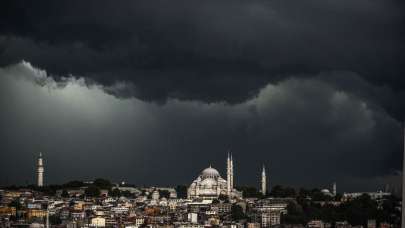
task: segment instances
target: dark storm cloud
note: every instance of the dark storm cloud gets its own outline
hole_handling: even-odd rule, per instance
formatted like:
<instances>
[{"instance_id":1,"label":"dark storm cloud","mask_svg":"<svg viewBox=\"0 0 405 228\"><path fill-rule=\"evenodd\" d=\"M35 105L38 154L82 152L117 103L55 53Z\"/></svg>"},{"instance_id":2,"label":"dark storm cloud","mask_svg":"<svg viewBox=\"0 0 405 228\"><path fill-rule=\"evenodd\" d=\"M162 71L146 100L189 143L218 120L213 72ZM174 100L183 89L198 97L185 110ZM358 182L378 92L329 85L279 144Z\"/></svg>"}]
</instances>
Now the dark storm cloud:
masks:
<instances>
[{"instance_id":1,"label":"dark storm cloud","mask_svg":"<svg viewBox=\"0 0 405 228\"><path fill-rule=\"evenodd\" d=\"M210 161L221 167L225 152L231 145L239 162L238 172L241 183L253 183L259 161L270 163L275 183L302 184L318 184L337 180L352 189L365 183L370 186L400 169L401 153L400 122L405 114L405 84L404 75L405 27L404 2L397 0L221 0L76 1L35 1L12 0L0 2L0 37L1 95L0 100L2 128L1 135L5 139L1 146L7 157L15 162L39 150L50 153L47 158L51 167L60 178L108 176L116 180L123 176L137 183L189 182L194 176L182 171L196 172ZM162 178L161 171L173 173L173 178ZM30 168L24 168L25 177L31 177ZM30 167L32 161L23 159L24 167ZM2 170L13 169L8 163L1 166ZM49 177L53 182L59 180L55 174ZM24 177L11 175L22 183ZM308 175L301 178L301 169ZM44 70L31 67L29 63Z\"/></svg>"},{"instance_id":2,"label":"dark storm cloud","mask_svg":"<svg viewBox=\"0 0 405 228\"><path fill-rule=\"evenodd\" d=\"M0 105L5 108L0 117L2 125L1 137L4 141L1 145L1 151L13 151L3 155L0 172L11 174L2 177L2 183L7 182L6 178L11 178L16 182L32 181L33 163L37 150L46 153L47 179L51 183L77 178L107 177L117 181L123 179L138 184L165 184L188 183L203 168L211 164L223 171L226 152L231 146L235 159L236 176L238 184L257 184L261 163L267 164L270 170L271 183L279 183L292 185L321 186L337 180L341 189L374 189L384 183L380 179L390 175L402 165L398 160L401 145L400 124L380 108L348 91L338 89L324 80L339 75L349 77L356 76L345 72L319 74L307 79L286 79L274 84L269 84L260 90L258 95L241 103L232 105L225 103L208 103L170 99L163 105L145 102L136 98L119 99L106 93L101 84L86 85L81 77L67 77L62 87L45 71L34 68L27 61L19 64L0 69ZM15 166L19 161L23 165ZM36 81L42 81L41 86Z\"/></svg>"},{"instance_id":3,"label":"dark storm cloud","mask_svg":"<svg viewBox=\"0 0 405 228\"><path fill-rule=\"evenodd\" d=\"M401 77L404 72L402 65L404 58L404 6L401 1L389 0L350 0L272 1L214 0L202 1L177 0L173 1L121 1L117 3L109 1L60 1L56 4L52 1L33 2L27 1L4 1L2 6L0 31L2 35L0 43L1 47L0 63L5 65L25 59L56 74L73 73L91 78L105 85L112 85L117 81L124 81L134 84L138 89L136 93L126 90L115 95L122 96L135 95L141 99L164 101L169 97L213 102L217 101L240 102L255 95L266 83L278 81L292 74L303 75L330 70L341 70L355 72L374 84L386 84L400 92L405 85L405 81ZM390 107L397 117L403 113L403 107Z\"/></svg>"}]
</instances>

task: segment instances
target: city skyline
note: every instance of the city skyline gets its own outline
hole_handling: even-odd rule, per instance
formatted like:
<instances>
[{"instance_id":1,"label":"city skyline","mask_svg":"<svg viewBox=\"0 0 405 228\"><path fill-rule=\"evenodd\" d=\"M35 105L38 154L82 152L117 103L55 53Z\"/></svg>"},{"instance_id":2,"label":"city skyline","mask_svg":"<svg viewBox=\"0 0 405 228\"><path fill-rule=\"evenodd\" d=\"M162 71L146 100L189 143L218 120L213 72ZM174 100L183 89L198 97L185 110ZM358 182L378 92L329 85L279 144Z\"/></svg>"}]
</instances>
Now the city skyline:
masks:
<instances>
[{"instance_id":1,"label":"city skyline","mask_svg":"<svg viewBox=\"0 0 405 228\"><path fill-rule=\"evenodd\" d=\"M242 184L236 185L234 183L234 174L232 153L228 149L226 163L226 180L222 179L220 173L210 164L208 168L205 168L197 179L193 181L192 185L201 181L204 176L211 178L217 175L222 182L221 191L221 195L226 195L230 198L234 197L238 198L242 198L242 192L238 192L235 188L252 188L256 189L257 193L262 195L263 197L267 196L273 189L270 187L291 187L289 186L282 186L277 183L273 186L269 184L265 166L263 163L260 173L260 179L259 177L257 186L246 186ZM53 183L46 183L44 179L45 170L44 159L40 151L36 164L35 184L29 184L25 187L30 187L34 186L47 189L47 186L57 186ZM322 190L322 191L327 190L329 194L335 196L338 194L347 194L344 191L340 192L337 191L337 183L333 182L328 186L311 186L315 189ZM380 189L374 192L378 193L378 192L401 195L405 193L392 189ZM84 183L91 183L100 179L110 181L110 180L98 177L90 180L70 180L62 184L66 184L77 181ZM124 180L113 182L110 183L119 186L134 186L133 183L129 183ZM176 184L165 186L146 186L141 184L137 187L149 187L153 188L166 187L176 187ZM197 194L195 189L193 190L188 190L188 192L193 191L193 195L191 198L204 198ZM219 193L213 193L216 199L219 195ZM2 187L9 187L14 188L15 184L7 186ZM230 194L235 190L236 194ZM212 199L210 195L207 199ZM190 192L187 197L190 198ZM294 189L299 191L299 188ZM404 149L404 155L405 153L405 147ZM183 185L177 185L178 187ZM268 190L269 185L270 189Z\"/></svg>"},{"instance_id":2,"label":"city skyline","mask_svg":"<svg viewBox=\"0 0 405 228\"><path fill-rule=\"evenodd\" d=\"M275 185L268 191L267 172L263 163L259 187L243 186L234 183L234 156L228 149L226 160L226 180L222 178L220 172L211 165L203 170L189 186L135 186L127 182L114 183L107 179L97 178L91 181L72 181L59 185L45 184L46 170L43 154L39 153L36 164L36 185L20 186L0 186L0 225L6 227L25 226L42 228L59 227L73 228L80 227L117 227L134 228L145 227L168 228L201 228L205 227L244 228L288 227L297 228L309 227L314 228L361 228L365 226L369 228L391 228L404 226L404 206L400 197L391 191L357 192L338 192L336 182L329 188L295 189L288 186ZM405 146L403 152L405 158Z\"/></svg>"},{"instance_id":3,"label":"city skyline","mask_svg":"<svg viewBox=\"0 0 405 228\"><path fill-rule=\"evenodd\" d=\"M85 179L69 179L64 182L52 183L48 183L44 180L45 168L42 152L40 152L35 164L36 170L34 179L34 183L24 183L27 187L30 186L44 187L49 186L55 186L59 184L65 184L74 181L79 181L85 183L91 183L97 179L102 179L105 177L92 177ZM257 185L247 185L244 183L240 183L235 186L238 188L245 188L243 187L255 188L257 192L265 196L269 194L273 187L283 186L278 182L271 185L268 181L267 171L264 164L263 164L257 179ZM228 196L232 192L228 189L232 189L235 187L234 182L234 174L232 153L229 149L227 153L226 170L226 186L224 185ZM397 197L405 193L397 186L387 184L384 186L375 186L374 191L363 191L366 189L356 189L357 191L364 192L384 192L396 195ZM337 189L337 185L336 181L331 183L313 186L284 186L285 187L292 187L298 190L301 188L317 189L322 190L328 190L334 197L338 193ZM112 183L119 185L125 183L124 185L149 187L141 183L134 184L122 179L119 180L112 180ZM187 186L187 184L181 183L171 183L173 184L161 185L157 184L148 186L151 187L164 187ZM211 169L218 172L211 164L203 172L203 174L206 170ZM3 187L18 186L18 184L13 183L8 185L4 185ZM348 189L340 190L339 194L346 193ZM404 185L404 182L399 183ZM404 149L404 155L405 153L405 147Z\"/></svg>"}]
</instances>

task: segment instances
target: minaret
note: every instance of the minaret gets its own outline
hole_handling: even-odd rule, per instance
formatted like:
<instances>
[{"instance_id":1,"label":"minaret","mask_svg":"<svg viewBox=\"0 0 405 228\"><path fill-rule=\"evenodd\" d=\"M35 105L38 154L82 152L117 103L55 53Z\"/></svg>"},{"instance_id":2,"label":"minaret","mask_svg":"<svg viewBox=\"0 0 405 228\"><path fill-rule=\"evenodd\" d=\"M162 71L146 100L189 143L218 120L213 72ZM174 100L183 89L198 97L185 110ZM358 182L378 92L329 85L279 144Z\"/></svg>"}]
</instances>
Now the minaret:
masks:
<instances>
[{"instance_id":1,"label":"minaret","mask_svg":"<svg viewBox=\"0 0 405 228\"><path fill-rule=\"evenodd\" d=\"M267 192L266 186L267 188L266 177L265 166L263 165L261 177L261 192L263 196L265 196Z\"/></svg>"},{"instance_id":2,"label":"minaret","mask_svg":"<svg viewBox=\"0 0 405 228\"><path fill-rule=\"evenodd\" d=\"M230 182L231 180L230 186L230 190L232 191L234 187L234 174L233 163L233 159L232 154L231 152L230 163Z\"/></svg>"},{"instance_id":3,"label":"minaret","mask_svg":"<svg viewBox=\"0 0 405 228\"><path fill-rule=\"evenodd\" d=\"M261 192L263 196L265 196L267 192L267 187L266 174L266 170L263 164L262 175L262 179L261 184L262 184L261 188Z\"/></svg>"},{"instance_id":4,"label":"minaret","mask_svg":"<svg viewBox=\"0 0 405 228\"><path fill-rule=\"evenodd\" d=\"M43 180L44 168L43 164L42 153L40 153L39 156L37 163L37 185L38 187L42 187L43 185Z\"/></svg>"},{"instance_id":5,"label":"minaret","mask_svg":"<svg viewBox=\"0 0 405 228\"><path fill-rule=\"evenodd\" d=\"M231 194L231 159L230 154L228 151L227 162L227 194L229 198Z\"/></svg>"},{"instance_id":6,"label":"minaret","mask_svg":"<svg viewBox=\"0 0 405 228\"><path fill-rule=\"evenodd\" d=\"M403 152L402 171L402 220L402 226L400 227L405 227L405 124L404 122L403 130L402 134L403 134L404 143Z\"/></svg>"},{"instance_id":7,"label":"minaret","mask_svg":"<svg viewBox=\"0 0 405 228\"><path fill-rule=\"evenodd\" d=\"M335 197L337 193L337 190L336 181L335 183L334 181L333 186L332 192Z\"/></svg>"}]
</instances>

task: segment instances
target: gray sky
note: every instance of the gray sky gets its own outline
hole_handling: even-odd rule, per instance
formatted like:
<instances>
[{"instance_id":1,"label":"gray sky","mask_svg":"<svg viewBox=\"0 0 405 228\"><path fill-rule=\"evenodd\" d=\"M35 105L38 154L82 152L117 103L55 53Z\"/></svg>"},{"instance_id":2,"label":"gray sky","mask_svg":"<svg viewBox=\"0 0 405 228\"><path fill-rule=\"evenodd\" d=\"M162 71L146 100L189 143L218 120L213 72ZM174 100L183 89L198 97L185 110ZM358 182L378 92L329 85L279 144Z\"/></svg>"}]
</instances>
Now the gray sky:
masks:
<instances>
[{"instance_id":1,"label":"gray sky","mask_svg":"<svg viewBox=\"0 0 405 228\"><path fill-rule=\"evenodd\" d=\"M235 159L236 185L258 185L261 164L267 164L270 184L315 187L328 187L336 180L341 191L358 190L376 190L388 182L396 182L402 166L401 125L405 111L404 51L405 47L404 20L404 2L394 0L280 0L132 1L111 2L107 1L61 1L56 4L52 1L33 2L19 0L0 2L0 157L0 184L14 184L34 183L35 156L41 151L45 155L46 183L59 183L75 179L109 178L115 181L125 180L138 185L166 185L189 184L201 170L211 164L224 175L227 149L231 149Z\"/></svg>"}]
</instances>

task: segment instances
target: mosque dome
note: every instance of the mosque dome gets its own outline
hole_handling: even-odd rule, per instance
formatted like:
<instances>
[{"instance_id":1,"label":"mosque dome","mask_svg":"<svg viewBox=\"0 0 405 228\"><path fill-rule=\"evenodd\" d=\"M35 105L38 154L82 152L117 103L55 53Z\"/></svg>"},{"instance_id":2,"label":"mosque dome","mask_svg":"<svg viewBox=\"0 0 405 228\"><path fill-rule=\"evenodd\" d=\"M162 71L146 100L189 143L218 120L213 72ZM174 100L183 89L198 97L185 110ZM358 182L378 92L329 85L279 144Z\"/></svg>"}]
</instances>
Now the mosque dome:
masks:
<instances>
[{"instance_id":1,"label":"mosque dome","mask_svg":"<svg viewBox=\"0 0 405 228\"><path fill-rule=\"evenodd\" d=\"M217 185L217 181L214 179L211 178L208 178L204 179L201 183L201 185L205 188L210 189Z\"/></svg>"},{"instance_id":2,"label":"mosque dome","mask_svg":"<svg viewBox=\"0 0 405 228\"><path fill-rule=\"evenodd\" d=\"M321 192L326 195L328 195L332 193L327 189L322 189Z\"/></svg>"},{"instance_id":3,"label":"mosque dome","mask_svg":"<svg viewBox=\"0 0 405 228\"><path fill-rule=\"evenodd\" d=\"M210 167L207 168L202 171L201 175L204 179L207 178L216 178L220 176L219 172L215 169L210 166Z\"/></svg>"}]
</instances>

